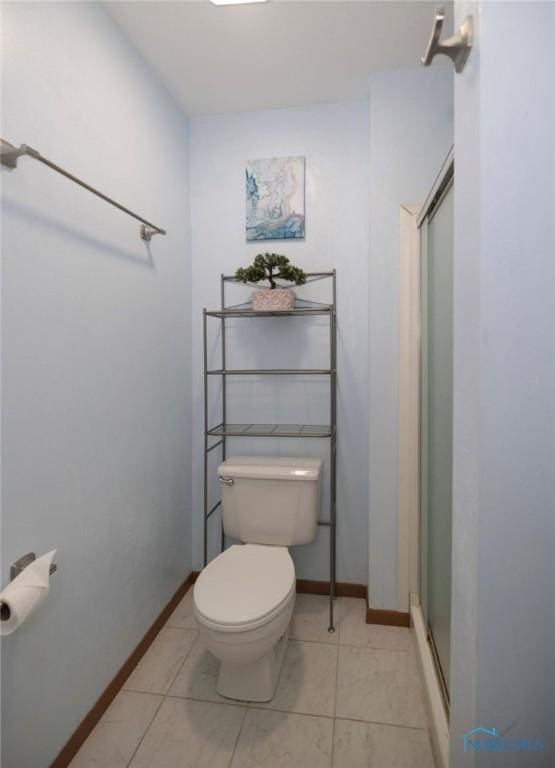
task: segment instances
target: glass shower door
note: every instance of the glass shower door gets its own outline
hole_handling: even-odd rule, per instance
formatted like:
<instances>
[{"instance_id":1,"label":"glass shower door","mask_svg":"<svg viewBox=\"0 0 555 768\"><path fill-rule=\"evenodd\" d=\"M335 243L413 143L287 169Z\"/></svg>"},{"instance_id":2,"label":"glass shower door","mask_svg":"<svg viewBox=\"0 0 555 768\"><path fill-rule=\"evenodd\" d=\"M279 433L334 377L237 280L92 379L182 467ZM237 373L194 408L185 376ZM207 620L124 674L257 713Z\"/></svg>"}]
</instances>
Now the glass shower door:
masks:
<instances>
[{"instance_id":1,"label":"glass shower door","mask_svg":"<svg viewBox=\"0 0 555 768\"><path fill-rule=\"evenodd\" d=\"M451 176L421 224L421 456L420 460L421 554L421 602L429 634L429 638L448 702L449 680L451 598L452 462L453 370L453 258L454 238L453 181Z\"/></svg>"}]
</instances>

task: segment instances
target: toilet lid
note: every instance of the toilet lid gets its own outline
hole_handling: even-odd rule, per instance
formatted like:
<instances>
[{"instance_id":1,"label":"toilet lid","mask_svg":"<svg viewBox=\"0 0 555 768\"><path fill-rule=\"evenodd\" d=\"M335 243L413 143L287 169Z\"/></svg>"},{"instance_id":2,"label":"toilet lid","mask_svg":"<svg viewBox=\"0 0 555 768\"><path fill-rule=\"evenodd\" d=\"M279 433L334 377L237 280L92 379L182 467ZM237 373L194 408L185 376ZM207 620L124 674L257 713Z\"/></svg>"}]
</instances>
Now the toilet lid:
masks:
<instances>
[{"instance_id":1,"label":"toilet lid","mask_svg":"<svg viewBox=\"0 0 555 768\"><path fill-rule=\"evenodd\" d=\"M276 611L288 598L295 586L295 573L292 559L286 547L249 544L231 546L207 565L197 579L194 589L194 602L196 610L210 622L222 626L228 625L233 626L253 623Z\"/></svg>"}]
</instances>

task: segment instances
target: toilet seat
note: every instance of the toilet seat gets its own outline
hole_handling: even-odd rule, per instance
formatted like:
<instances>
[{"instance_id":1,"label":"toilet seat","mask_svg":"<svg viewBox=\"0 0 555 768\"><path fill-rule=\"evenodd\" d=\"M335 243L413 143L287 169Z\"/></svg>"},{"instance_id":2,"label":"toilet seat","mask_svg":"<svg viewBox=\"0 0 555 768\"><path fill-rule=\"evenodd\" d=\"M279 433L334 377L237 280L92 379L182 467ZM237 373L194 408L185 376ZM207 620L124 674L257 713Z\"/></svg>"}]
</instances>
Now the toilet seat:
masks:
<instances>
[{"instance_id":1,"label":"toilet seat","mask_svg":"<svg viewBox=\"0 0 555 768\"><path fill-rule=\"evenodd\" d=\"M208 627L224 632L245 631L266 624L288 606L295 592L295 575L294 564L286 547L253 544L232 545L207 565L197 579L194 589L194 604L198 620Z\"/></svg>"}]
</instances>

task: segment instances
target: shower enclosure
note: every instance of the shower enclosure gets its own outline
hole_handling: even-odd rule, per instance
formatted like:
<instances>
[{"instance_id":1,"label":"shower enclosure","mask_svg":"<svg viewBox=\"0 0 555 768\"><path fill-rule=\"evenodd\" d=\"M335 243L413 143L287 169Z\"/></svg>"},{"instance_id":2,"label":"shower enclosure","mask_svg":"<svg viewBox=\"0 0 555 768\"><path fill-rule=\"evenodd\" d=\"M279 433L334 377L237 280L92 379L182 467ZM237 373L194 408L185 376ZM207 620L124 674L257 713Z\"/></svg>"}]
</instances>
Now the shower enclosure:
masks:
<instances>
[{"instance_id":1,"label":"shower enclosure","mask_svg":"<svg viewBox=\"0 0 555 768\"><path fill-rule=\"evenodd\" d=\"M449 678L451 599L452 458L453 382L453 329L454 161L450 155L418 219L420 238L420 521L420 600L428 638L446 705L449 700Z\"/></svg>"}]
</instances>

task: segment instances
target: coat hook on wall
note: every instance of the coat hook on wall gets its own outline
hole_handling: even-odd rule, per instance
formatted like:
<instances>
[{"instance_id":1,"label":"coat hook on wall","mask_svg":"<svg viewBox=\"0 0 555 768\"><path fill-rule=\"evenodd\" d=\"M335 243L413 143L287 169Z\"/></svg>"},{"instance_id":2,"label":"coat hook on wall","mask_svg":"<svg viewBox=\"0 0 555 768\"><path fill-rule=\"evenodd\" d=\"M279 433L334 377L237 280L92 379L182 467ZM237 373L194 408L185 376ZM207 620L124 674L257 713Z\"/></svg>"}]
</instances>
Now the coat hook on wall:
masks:
<instances>
[{"instance_id":1,"label":"coat hook on wall","mask_svg":"<svg viewBox=\"0 0 555 768\"><path fill-rule=\"evenodd\" d=\"M453 62L457 73L462 72L467 60L473 44L473 16L467 16L464 20L462 25L457 33L450 37L440 42L441 34L445 17L445 10L441 7L437 7L434 13L434 21L431 35L425 55L421 59L421 63L425 66L430 66L434 57L438 54L443 54L448 56Z\"/></svg>"}]
</instances>

